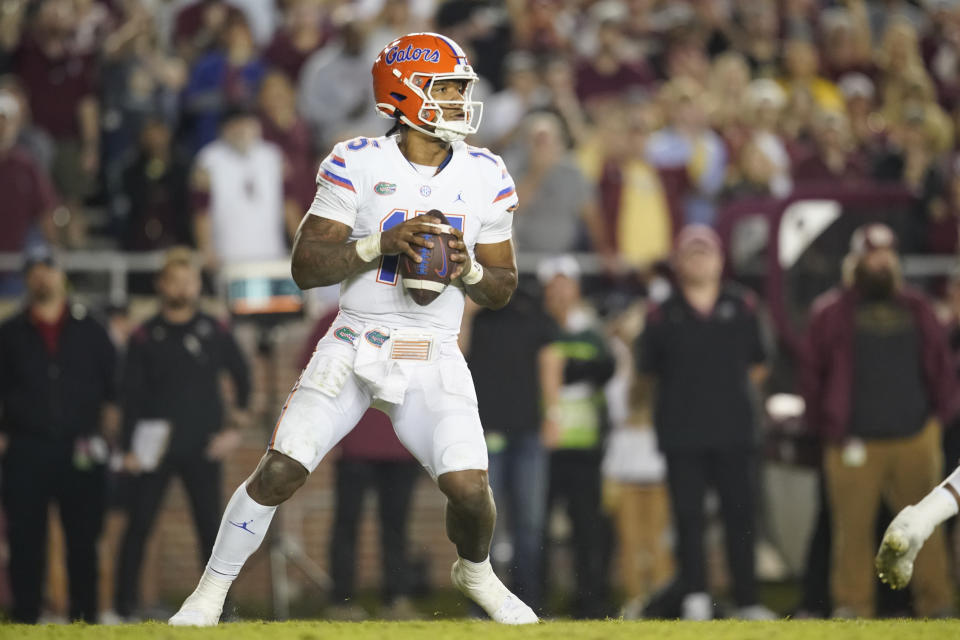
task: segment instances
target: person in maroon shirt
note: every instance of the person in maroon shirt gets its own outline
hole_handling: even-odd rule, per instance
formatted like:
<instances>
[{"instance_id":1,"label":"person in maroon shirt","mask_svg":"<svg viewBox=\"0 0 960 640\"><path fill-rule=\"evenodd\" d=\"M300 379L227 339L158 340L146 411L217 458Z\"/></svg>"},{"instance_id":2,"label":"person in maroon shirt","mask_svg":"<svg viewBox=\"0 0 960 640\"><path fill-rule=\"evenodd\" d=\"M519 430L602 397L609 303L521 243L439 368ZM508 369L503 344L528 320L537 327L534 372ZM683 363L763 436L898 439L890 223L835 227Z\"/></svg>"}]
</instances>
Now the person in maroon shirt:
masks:
<instances>
[{"instance_id":1,"label":"person in maroon shirt","mask_svg":"<svg viewBox=\"0 0 960 640\"><path fill-rule=\"evenodd\" d=\"M217 46L227 25L228 18L240 12L223 0L202 0L180 9L174 18L173 37L174 47L178 55L189 62L201 55Z\"/></svg>"},{"instance_id":2,"label":"person in maroon shirt","mask_svg":"<svg viewBox=\"0 0 960 640\"><path fill-rule=\"evenodd\" d=\"M20 129L20 109L17 101L11 92L0 90L0 192L3 198L3 213L0 217L0 252L19 252L24 250L30 233L37 225L49 241L53 241L54 231L51 214L58 203L56 192L47 175L31 155L23 148L16 145Z\"/></svg>"},{"instance_id":3,"label":"person in maroon shirt","mask_svg":"<svg viewBox=\"0 0 960 640\"><path fill-rule=\"evenodd\" d=\"M296 111L296 96L294 88L287 76L280 71L272 71L264 78L259 95L260 118L263 138L267 141L277 145L282 150L286 167L285 186L284 192L299 206L301 213L309 207L315 192L315 162L311 131L306 123Z\"/></svg>"},{"instance_id":4,"label":"person in maroon shirt","mask_svg":"<svg viewBox=\"0 0 960 640\"><path fill-rule=\"evenodd\" d=\"M793 174L797 184L855 183L864 179L868 172L866 159L857 151L846 115L836 112L823 112L814 117L813 128L814 145L806 155L796 163Z\"/></svg>"},{"instance_id":5,"label":"person in maroon shirt","mask_svg":"<svg viewBox=\"0 0 960 640\"><path fill-rule=\"evenodd\" d=\"M836 617L873 617L876 582L872 565L875 527L881 502L895 512L918 501L942 479L941 424L949 424L956 413L956 386L952 361L944 333L927 296L903 284L896 235L887 225L872 223L855 231L844 267L844 283L820 296L813 303L801 354L799 380L806 407L805 423L823 441L823 466L830 513L833 543L831 581ZM945 541L941 534L930 540L918 558L914 580L914 603L917 615L935 617L954 612L955 588L948 574Z\"/></svg>"},{"instance_id":6,"label":"person in maroon shirt","mask_svg":"<svg viewBox=\"0 0 960 640\"><path fill-rule=\"evenodd\" d=\"M264 51L264 58L267 63L285 73L292 82L296 82L303 64L308 57L325 43L330 35L331 25L325 21L321 7L313 0L295 0L289 2L284 14L284 22L282 27L278 29L270 43Z\"/></svg>"},{"instance_id":7,"label":"person in maroon shirt","mask_svg":"<svg viewBox=\"0 0 960 640\"><path fill-rule=\"evenodd\" d=\"M76 13L73 3L66 0L45 0L40 6L32 25L25 31L13 54L13 69L23 84L29 99L34 123L49 134L57 144L51 172L55 183L65 200L70 214L68 231L71 243L78 244L83 238L82 201L93 192L99 165L99 104L96 94L96 62L92 54L82 54L72 49L76 27Z\"/></svg>"},{"instance_id":8,"label":"person in maroon shirt","mask_svg":"<svg viewBox=\"0 0 960 640\"><path fill-rule=\"evenodd\" d=\"M411 589L411 573L407 550L407 525L414 486L419 475L419 465L398 439L388 417L381 411L371 408L362 417L355 428L340 441L335 474L335 511L330 546L331 575L334 585L328 617L357 620L367 618L367 612L354 601L358 527L367 490L372 489L377 493L382 565L381 584L383 608L378 612L379 617L390 619L407 619L419 617L408 599ZM306 367L318 342L329 330L337 315L337 310L333 309L318 320L301 353L300 366Z\"/></svg>"},{"instance_id":9,"label":"person in maroon shirt","mask_svg":"<svg viewBox=\"0 0 960 640\"><path fill-rule=\"evenodd\" d=\"M624 51L624 39L622 26L615 21L607 20L600 24L597 35L598 45L596 53L590 58L581 62L578 66L576 73L578 98L588 107L591 101L624 94L632 88L649 86L655 79L653 73L645 63L626 59Z\"/></svg>"}]
</instances>

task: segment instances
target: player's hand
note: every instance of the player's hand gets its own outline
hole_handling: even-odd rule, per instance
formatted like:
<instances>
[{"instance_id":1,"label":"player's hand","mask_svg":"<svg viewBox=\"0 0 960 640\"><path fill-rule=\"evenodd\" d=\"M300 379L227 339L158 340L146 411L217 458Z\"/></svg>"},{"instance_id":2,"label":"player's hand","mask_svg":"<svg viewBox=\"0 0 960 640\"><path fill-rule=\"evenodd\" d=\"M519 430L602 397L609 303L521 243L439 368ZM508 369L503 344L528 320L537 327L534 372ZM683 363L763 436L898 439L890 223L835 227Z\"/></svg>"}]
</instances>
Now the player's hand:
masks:
<instances>
[{"instance_id":1,"label":"player's hand","mask_svg":"<svg viewBox=\"0 0 960 640\"><path fill-rule=\"evenodd\" d=\"M206 455L208 459L216 461L224 460L228 455L238 447L242 439L240 432L236 429L229 428L221 431L214 436L210 441L206 449Z\"/></svg>"},{"instance_id":2,"label":"player's hand","mask_svg":"<svg viewBox=\"0 0 960 640\"><path fill-rule=\"evenodd\" d=\"M448 245L453 251L450 256L450 260L458 265L452 274L450 279L454 280L469 272L472 267L472 261L470 256L463 241L463 232L454 228L453 227L452 232L456 239L449 241Z\"/></svg>"},{"instance_id":3,"label":"player's hand","mask_svg":"<svg viewBox=\"0 0 960 640\"><path fill-rule=\"evenodd\" d=\"M421 234L436 235L436 229L428 224L439 224L440 220L433 216L423 214L389 229L381 233L380 241L381 253L385 255L405 254L417 263L423 261L416 251L417 247L433 248L433 242L425 239Z\"/></svg>"}]
</instances>

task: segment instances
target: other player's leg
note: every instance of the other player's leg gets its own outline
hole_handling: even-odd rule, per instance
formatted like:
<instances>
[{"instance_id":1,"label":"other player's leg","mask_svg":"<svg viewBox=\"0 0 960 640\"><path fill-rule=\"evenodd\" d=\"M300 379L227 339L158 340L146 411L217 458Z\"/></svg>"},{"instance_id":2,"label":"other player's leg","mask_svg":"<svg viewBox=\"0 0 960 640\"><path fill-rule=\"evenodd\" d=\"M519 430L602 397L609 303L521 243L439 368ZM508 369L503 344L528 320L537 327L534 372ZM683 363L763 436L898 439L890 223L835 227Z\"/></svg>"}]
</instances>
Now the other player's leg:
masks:
<instances>
[{"instance_id":1,"label":"other player's leg","mask_svg":"<svg viewBox=\"0 0 960 640\"><path fill-rule=\"evenodd\" d=\"M236 490L227 505L210 559L197 587L168 623L177 626L213 626L219 621L227 591L249 557L261 544L278 506L292 496L319 462L355 425L370 403L369 393L357 382L351 371L352 346L322 341L288 399L279 419L267 452L250 478Z\"/></svg>"},{"instance_id":2,"label":"other player's leg","mask_svg":"<svg viewBox=\"0 0 960 640\"><path fill-rule=\"evenodd\" d=\"M908 585L912 577L914 562L923 545L938 525L958 513L960 506L960 468L957 468L945 481L935 488L917 504L905 507L894 519L886 530L876 557L876 567L879 578L895 589L902 589Z\"/></svg>"}]
</instances>

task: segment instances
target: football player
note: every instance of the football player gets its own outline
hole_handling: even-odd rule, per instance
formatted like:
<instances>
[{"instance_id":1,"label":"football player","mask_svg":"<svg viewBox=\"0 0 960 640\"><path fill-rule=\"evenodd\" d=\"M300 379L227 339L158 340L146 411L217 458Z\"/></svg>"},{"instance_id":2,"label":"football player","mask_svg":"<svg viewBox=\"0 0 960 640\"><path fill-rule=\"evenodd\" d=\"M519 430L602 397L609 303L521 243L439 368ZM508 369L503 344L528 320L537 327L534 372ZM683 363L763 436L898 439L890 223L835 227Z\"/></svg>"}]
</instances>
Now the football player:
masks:
<instances>
[{"instance_id":1,"label":"football player","mask_svg":"<svg viewBox=\"0 0 960 640\"><path fill-rule=\"evenodd\" d=\"M936 526L958 513L960 506L960 466L946 480L935 488L917 504L905 507L894 519L886 530L875 560L878 577L894 589L902 589L908 585L912 576L914 562L923 545L933 532Z\"/></svg>"},{"instance_id":2,"label":"football player","mask_svg":"<svg viewBox=\"0 0 960 640\"><path fill-rule=\"evenodd\" d=\"M462 141L477 130L483 106L470 98L477 77L457 43L437 33L414 33L391 42L379 54L372 67L376 110L394 123L386 137L358 138L337 144L319 167L316 196L296 235L292 258L292 275L302 289L341 283L340 313L287 398L265 454L254 472L234 493L225 511L216 543L199 585L169 622L174 625L212 626L218 622L226 592L249 556L259 547L278 505L291 497L321 460L373 404L389 415L399 438L426 469L446 497L446 530L459 555L451 570L452 582L496 621L511 624L535 623L538 617L493 574L488 555L496 514L487 476L487 454L471 375L456 342L466 295L486 308L500 308L508 302L518 282L511 233L513 213L518 203L513 180L499 157ZM424 212L441 211L455 231L449 243L453 280L430 305L418 306L400 283L398 264L400 254L419 262L418 249L434 245L418 233L433 233L439 218Z\"/></svg>"}]
</instances>

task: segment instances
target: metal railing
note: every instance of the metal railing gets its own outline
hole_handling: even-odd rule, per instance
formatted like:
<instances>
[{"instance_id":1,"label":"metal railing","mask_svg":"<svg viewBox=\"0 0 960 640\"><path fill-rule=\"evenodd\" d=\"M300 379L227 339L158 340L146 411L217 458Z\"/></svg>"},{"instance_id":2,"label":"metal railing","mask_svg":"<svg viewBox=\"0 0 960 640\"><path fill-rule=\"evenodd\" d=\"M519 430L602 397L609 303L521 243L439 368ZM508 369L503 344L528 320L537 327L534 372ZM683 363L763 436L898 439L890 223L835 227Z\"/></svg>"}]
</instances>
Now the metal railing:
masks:
<instances>
[{"instance_id":1,"label":"metal railing","mask_svg":"<svg viewBox=\"0 0 960 640\"><path fill-rule=\"evenodd\" d=\"M154 273L162 266L165 252L75 251L65 251L57 254L58 262L66 272L106 275L108 279L107 297L111 303L122 303L128 299L128 275L140 273ZM904 274L909 278L927 278L950 275L960 267L960 259L954 255L904 255L902 259ZM600 275L603 271L603 264L599 257L592 253L573 253L585 275ZM521 273L534 274L540 261L554 255L541 253L524 253L517 256L518 266ZM0 273L15 273L21 270L24 258L21 253L0 253Z\"/></svg>"}]
</instances>

